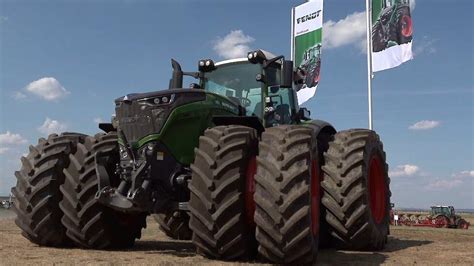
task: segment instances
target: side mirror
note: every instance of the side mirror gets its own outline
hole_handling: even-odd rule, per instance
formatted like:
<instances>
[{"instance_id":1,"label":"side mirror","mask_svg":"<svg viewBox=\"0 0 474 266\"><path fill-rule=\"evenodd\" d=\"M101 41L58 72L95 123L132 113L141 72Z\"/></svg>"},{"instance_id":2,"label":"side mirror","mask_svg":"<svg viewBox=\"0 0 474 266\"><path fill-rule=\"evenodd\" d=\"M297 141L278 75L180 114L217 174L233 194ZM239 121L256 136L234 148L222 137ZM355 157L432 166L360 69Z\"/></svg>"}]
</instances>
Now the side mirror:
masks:
<instances>
[{"instance_id":1,"label":"side mirror","mask_svg":"<svg viewBox=\"0 0 474 266\"><path fill-rule=\"evenodd\" d=\"M282 65L281 74L281 78L280 87L285 88L292 88L293 84L293 61L289 60L284 60Z\"/></svg>"},{"instance_id":2,"label":"side mirror","mask_svg":"<svg viewBox=\"0 0 474 266\"><path fill-rule=\"evenodd\" d=\"M311 112L306 108L300 108L298 111L298 116L299 120L310 120L311 118L310 119Z\"/></svg>"}]
</instances>

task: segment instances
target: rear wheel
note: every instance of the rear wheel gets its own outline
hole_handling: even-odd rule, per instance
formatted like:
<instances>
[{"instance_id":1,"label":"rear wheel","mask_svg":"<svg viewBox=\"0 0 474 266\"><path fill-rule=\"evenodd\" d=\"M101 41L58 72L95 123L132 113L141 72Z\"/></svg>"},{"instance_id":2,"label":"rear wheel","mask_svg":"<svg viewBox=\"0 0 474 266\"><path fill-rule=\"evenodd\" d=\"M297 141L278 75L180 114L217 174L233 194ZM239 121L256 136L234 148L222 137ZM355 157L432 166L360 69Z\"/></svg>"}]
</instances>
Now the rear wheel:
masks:
<instances>
[{"instance_id":1,"label":"rear wheel","mask_svg":"<svg viewBox=\"0 0 474 266\"><path fill-rule=\"evenodd\" d=\"M411 17L410 12L408 7L403 7L397 10L397 22L398 24L396 28L397 32L396 37L397 35L397 40L398 44L402 44L410 42L412 40L413 30L413 26Z\"/></svg>"},{"instance_id":2,"label":"rear wheel","mask_svg":"<svg viewBox=\"0 0 474 266\"><path fill-rule=\"evenodd\" d=\"M186 212L182 211L166 211L166 212L152 215L157 223L158 223L161 230L169 237L173 239L182 240L190 240L192 236L192 232L189 226L189 216Z\"/></svg>"},{"instance_id":3,"label":"rear wheel","mask_svg":"<svg viewBox=\"0 0 474 266\"><path fill-rule=\"evenodd\" d=\"M383 150L383 145L378 136L374 131L362 129L355 129L338 132L330 143L328 151L324 155L326 164L322 167L324 174L324 179L321 185L324 191L322 201L325 208L325 217L331 237L332 246L347 249L357 249L378 250L384 247L389 230L390 194L388 172L388 167L385 161L385 154Z\"/></svg>"},{"instance_id":4,"label":"rear wheel","mask_svg":"<svg viewBox=\"0 0 474 266\"><path fill-rule=\"evenodd\" d=\"M98 134L94 137L88 137L84 144L78 144L76 153L70 155L70 165L64 172L66 178L65 182L61 187L61 191L64 196L60 204L61 210L65 213L61 223L67 228L67 236L71 239L78 245L85 248L95 248L99 249L110 248L125 248L133 245L136 238L140 238L141 234L141 230L146 224L146 215L141 213L133 214L126 214L115 211L100 204L95 198L98 188L98 180L95 168L95 155L99 152L108 154L106 170L109 172L109 176L117 178L115 171L119 153L116 132L104 134Z\"/></svg>"},{"instance_id":5,"label":"rear wheel","mask_svg":"<svg viewBox=\"0 0 474 266\"><path fill-rule=\"evenodd\" d=\"M246 206L251 204L245 200L246 183L248 168L252 158L256 156L258 141L256 131L249 127L230 125L232 126L219 126L206 130L199 140L199 148L195 149L195 162L191 165L192 177L189 187L191 194L189 205L191 215L190 226L193 232L192 240L199 254L207 257L228 260L244 259L252 255L255 245L254 234L251 221L246 220Z\"/></svg>"},{"instance_id":6,"label":"rear wheel","mask_svg":"<svg viewBox=\"0 0 474 266\"><path fill-rule=\"evenodd\" d=\"M258 165L255 178L256 184L255 197L256 209L255 213L256 237L259 244L258 251L261 256L274 263L304 264L313 262L316 258L318 246L320 225L319 221L320 207L320 170L316 139L311 128L304 126L279 126L266 129L262 136L260 144L260 153L257 159Z\"/></svg>"},{"instance_id":7,"label":"rear wheel","mask_svg":"<svg viewBox=\"0 0 474 266\"><path fill-rule=\"evenodd\" d=\"M17 180L17 185L11 190L14 196L13 209L17 216L14 222L22 229L22 235L35 244L47 246L63 246L69 242L61 222L63 214L59 207L59 201L63 198L59 188L64 181L63 169L69 166L69 154L75 151L77 143L84 142L85 135L74 133L64 133L59 136L55 134L50 135L47 139L41 138L36 146L29 146L29 155L21 158L22 166L20 170L15 172Z\"/></svg>"}]
</instances>

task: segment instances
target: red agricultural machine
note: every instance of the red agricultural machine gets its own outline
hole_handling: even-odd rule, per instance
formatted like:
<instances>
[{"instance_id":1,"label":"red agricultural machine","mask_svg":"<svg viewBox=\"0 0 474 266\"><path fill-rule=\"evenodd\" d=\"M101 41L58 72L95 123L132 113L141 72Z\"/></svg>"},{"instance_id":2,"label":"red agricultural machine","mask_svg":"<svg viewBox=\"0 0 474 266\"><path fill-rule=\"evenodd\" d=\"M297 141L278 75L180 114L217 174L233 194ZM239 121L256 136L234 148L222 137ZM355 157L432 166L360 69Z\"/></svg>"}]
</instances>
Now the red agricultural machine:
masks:
<instances>
[{"instance_id":1,"label":"red agricultural machine","mask_svg":"<svg viewBox=\"0 0 474 266\"><path fill-rule=\"evenodd\" d=\"M455 214L455 210L453 206L432 206L429 215L420 214L404 213L391 215L391 224L394 225L417 226L428 227L443 228L447 228L468 229L470 223L468 222L460 216ZM395 222L395 217L398 216L398 220Z\"/></svg>"}]
</instances>

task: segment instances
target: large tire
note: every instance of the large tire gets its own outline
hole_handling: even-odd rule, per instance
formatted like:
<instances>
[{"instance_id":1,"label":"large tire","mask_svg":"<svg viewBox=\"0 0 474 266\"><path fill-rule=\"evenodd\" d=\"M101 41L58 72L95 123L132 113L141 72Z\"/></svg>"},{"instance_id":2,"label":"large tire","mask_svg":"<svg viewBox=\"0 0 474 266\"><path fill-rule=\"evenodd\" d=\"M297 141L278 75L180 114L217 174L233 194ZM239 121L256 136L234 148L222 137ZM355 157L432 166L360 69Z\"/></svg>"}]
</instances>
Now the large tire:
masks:
<instances>
[{"instance_id":1,"label":"large tire","mask_svg":"<svg viewBox=\"0 0 474 266\"><path fill-rule=\"evenodd\" d=\"M386 40L384 31L383 26L380 21L378 21L373 25L372 30L372 48L373 52L379 52L384 50L387 46L387 40Z\"/></svg>"},{"instance_id":2,"label":"large tire","mask_svg":"<svg viewBox=\"0 0 474 266\"><path fill-rule=\"evenodd\" d=\"M393 30L397 31L391 36L395 36L396 39L393 39L399 44L404 44L409 42L412 41L413 36L413 28L411 16L409 8L410 7L404 6L397 9L396 19L397 17L397 23Z\"/></svg>"},{"instance_id":3,"label":"large tire","mask_svg":"<svg viewBox=\"0 0 474 266\"><path fill-rule=\"evenodd\" d=\"M233 125L229 126L219 126L206 130L199 140L199 148L195 149L195 162L191 165L192 177L189 187L191 194L189 205L191 215L190 226L193 232L192 240L196 247L198 253L206 257L227 260L238 260L250 258L255 249L254 232L246 215L245 200L246 174L249 162L257 153L258 140L256 131L249 127Z\"/></svg>"},{"instance_id":4,"label":"large tire","mask_svg":"<svg viewBox=\"0 0 474 266\"><path fill-rule=\"evenodd\" d=\"M258 252L264 258L274 263L295 264L295 265L311 263L315 261L317 254L319 238L319 206L320 202L319 183L320 176L317 143L315 133L312 129L306 126L280 126L266 129L259 146L259 155L257 159L256 189L254 198L256 203L255 219L256 227L256 238L259 243Z\"/></svg>"},{"instance_id":5,"label":"large tire","mask_svg":"<svg viewBox=\"0 0 474 266\"><path fill-rule=\"evenodd\" d=\"M328 151L324 154L326 163L322 167L324 175L321 185L323 189L322 203L325 208L325 219L330 228L332 247L356 250L379 250L384 247L389 231L390 193L389 186L388 167L383 149L383 145L378 136L374 131L363 129L353 129L345 131L338 132L330 143Z\"/></svg>"},{"instance_id":6,"label":"large tire","mask_svg":"<svg viewBox=\"0 0 474 266\"><path fill-rule=\"evenodd\" d=\"M189 226L189 221L190 217L186 212L182 211L166 211L166 212L152 215L157 223L158 223L161 230L169 237L173 239L180 240L190 240L192 236L192 232Z\"/></svg>"},{"instance_id":7,"label":"large tire","mask_svg":"<svg viewBox=\"0 0 474 266\"><path fill-rule=\"evenodd\" d=\"M117 140L117 136L115 132L105 134L100 133L92 137L88 137L84 144L78 144L76 153L70 155L70 166L63 171L66 178L64 183L61 187L61 191L64 196L60 204L61 210L65 213L62 219L62 223L67 229L66 235L77 245L84 248L106 249L104 248L125 248L133 246L135 239L141 237L141 229L146 226L146 214L128 214L120 213L102 205L94 198L98 190L98 180L95 168L95 154L98 152L109 153L106 167L111 177L119 178L115 172L115 167L119 159L119 154Z\"/></svg>"},{"instance_id":8,"label":"large tire","mask_svg":"<svg viewBox=\"0 0 474 266\"><path fill-rule=\"evenodd\" d=\"M63 169L69 166L69 154L75 152L76 144L84 141L85 135L74 133L64 133L59 136L55 134L50 135L47 139L41 138L36 146L29 146L29 155L21 158L22 166L20 170L15 172L17 180L17 185L11 190L14 197L13 209L17 216L14 222L22 229L22 235L34 243L44 246L62 246L68 244L68 238L66 237L65 230L60 221L63 215L59 207L59 202L62 198L59 188L64 181Z\"/></svg>"}]
</instances>

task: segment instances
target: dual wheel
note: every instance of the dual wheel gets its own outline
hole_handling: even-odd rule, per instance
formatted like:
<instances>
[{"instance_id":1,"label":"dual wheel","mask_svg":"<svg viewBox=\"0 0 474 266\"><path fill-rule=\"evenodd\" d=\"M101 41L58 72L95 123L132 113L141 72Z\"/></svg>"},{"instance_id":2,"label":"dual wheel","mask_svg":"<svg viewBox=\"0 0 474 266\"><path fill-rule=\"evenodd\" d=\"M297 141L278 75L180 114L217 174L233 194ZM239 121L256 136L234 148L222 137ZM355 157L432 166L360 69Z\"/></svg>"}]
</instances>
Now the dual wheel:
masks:
<instances>
[{"instance_id":1,"label":"dual wheel","mask_svg":"<svg viewBox=\"0 0 474 266\"><path fill-rule=\"evenodd\" d=\"M118 160L117 137L115 133L98 134L93 137L75 133L64 133L60 135L53 134L46 139L40 139L36 146L30 146L30 153L21 159L22 165L21 169L15 173L17 180L17 185L12 191L15 197L13 209L17 215L15 222L22 230L22 234L32 242L43 246L68 246L73 244L86 248L123 248L132 246L145 224L145 214L139 214L129 215L114 211L99 204L94 198L98 188L98 180L95 169L95 155L99 152L108 154L108 160L111 177L116 175L113 170Z\"/></svg>"},{"instance_id":2,"label":"dual wheel","mask_svg":"<svg viewBox=\"0 0 474 266\"><path fill-rule=\"evenodd\" d=\"M256 130L242 126L220 126L208 129L200 139L192 169L193 174L190 185L191 197L189 205L191 219L189 225L193 233L192 239L197 248L197 252L206 257L227 260L251 259L256 255L273 263L298 264L311 263L316 259L320 235L325 234L324 240L334 246L352 249L379 249L383 247L388 233L389 196L387 169L381 142L373 131L363 130L342 131L336 134L316 134L316 126L311 124L304 126L296 125L280 126L266 129L259 143Z\"/></svg>"}]
</instances>

